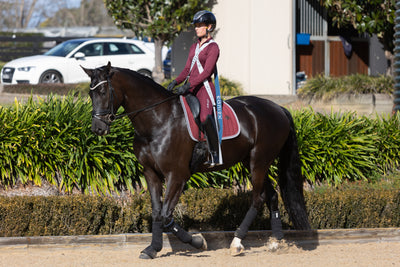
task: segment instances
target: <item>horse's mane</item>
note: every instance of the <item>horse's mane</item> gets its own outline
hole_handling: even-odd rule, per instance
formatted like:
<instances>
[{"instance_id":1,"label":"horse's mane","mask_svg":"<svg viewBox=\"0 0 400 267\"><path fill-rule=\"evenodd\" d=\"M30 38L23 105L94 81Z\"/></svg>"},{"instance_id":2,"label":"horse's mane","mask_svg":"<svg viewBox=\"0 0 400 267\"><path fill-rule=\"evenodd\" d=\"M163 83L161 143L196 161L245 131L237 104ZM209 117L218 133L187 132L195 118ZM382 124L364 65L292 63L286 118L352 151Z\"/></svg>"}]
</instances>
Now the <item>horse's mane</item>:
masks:
<instances>
[{"instance_id":1,"label":"horse's mane","mask_svg":"<svg viewBox=\"0 0 400 267\"><path fill-rule=\"evenodd\" d=\"M134 78L144 82L155 88L166 91L165 90L165 88L161 85L156 82L152 79L137 72L130 69L123 68L117 67L112 67L112 69L128 75L129 76L133 76Z\"/></svg>"}]
</instances>

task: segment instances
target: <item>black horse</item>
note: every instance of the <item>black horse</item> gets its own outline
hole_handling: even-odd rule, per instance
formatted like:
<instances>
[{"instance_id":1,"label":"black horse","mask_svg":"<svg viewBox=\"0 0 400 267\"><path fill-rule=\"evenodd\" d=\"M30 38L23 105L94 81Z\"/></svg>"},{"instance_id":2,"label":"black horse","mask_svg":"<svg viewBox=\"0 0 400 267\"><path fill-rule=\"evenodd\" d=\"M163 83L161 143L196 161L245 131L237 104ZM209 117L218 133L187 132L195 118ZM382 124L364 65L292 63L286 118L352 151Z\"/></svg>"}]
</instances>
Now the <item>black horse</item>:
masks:
<instances>
[{"instance_id":1,"label":"black horse","mask_svg":"<svg viewBox=\"0 0 400 267\"><path fill-rule=\"evenodd\" d=\"M186 183L193 173L193 152L198 144L189 137L183 111L178 97L150 79L130 70L113 67L109 64L95 69L84 69L91 79L90 95L93 107L92 118L92 131L98 135L105 135L109 133L111 123L120 116L129 116L134 128L135 136L133 145L135 154L139 162L143 167L143 172L151 195L152 209L152 243L141 252L140 258L153 259L162 248L162 231L172 232L182 241L198 248L206 248L206 240L200 235L192 235L179 226L173 219L173 213ZM266 202L270 211L272 234L280 240L283 236L281 222L278 209L278 196L267 174L269 168L275 159L279 156L279 185L284 203L295 229L303 230L310 229L303 194L303 183L296 136L292 117L286 109L270 101L251 96L240 96L227 101L235 111L240 123L241 133L236 137L222 142L223 165L211 169L201 164L197 166L197 171L204 172L225 169L241 161L250 172L253 189L251 206L238 229L231 244L231 252L234 256L243 252L243 246L240 241L245 238L250 225L256 216L258 209ZM126 112L121 115L115 115L121 105ZM162 196L164 181L167 184L163 201Z\"/></svg>"}]
</instances>

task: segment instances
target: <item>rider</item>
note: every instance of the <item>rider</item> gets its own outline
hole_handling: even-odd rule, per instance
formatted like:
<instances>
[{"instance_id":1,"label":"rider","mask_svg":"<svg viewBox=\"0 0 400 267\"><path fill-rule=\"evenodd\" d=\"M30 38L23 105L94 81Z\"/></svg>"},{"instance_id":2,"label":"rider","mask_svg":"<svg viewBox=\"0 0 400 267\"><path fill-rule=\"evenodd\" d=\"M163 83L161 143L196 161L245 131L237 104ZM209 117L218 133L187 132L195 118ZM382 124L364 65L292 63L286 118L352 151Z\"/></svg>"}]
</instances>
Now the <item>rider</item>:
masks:
<instances>
[{"instance_id":1,"label":"rider","mask_svg":"<svg viewBox=\"0 0 400 267\"><path fill-rule=\"evenodd\" d=\"M198 41L191 46L186 64L179 76L168 85L167 89L171 91L175 86L184 82L184 85L177 88L178 94L184 94L191 93L197 97L200 103L200 113L201 129L206 136L211 156L211 162L206 162L212 166L219 164L219 150L218 137L213 116L213 104L216 98L215 87L212 81L211 77L215 70L217 61L219 56L219 48L217 44L213 39L210 33L216 28L216 17L209 11L203 10L198 12L194 15L192 24L194 25ZM198 56L193 60L197 50ZM214 97L212 101L210 97Z\"/></svg>"}]
</instances>

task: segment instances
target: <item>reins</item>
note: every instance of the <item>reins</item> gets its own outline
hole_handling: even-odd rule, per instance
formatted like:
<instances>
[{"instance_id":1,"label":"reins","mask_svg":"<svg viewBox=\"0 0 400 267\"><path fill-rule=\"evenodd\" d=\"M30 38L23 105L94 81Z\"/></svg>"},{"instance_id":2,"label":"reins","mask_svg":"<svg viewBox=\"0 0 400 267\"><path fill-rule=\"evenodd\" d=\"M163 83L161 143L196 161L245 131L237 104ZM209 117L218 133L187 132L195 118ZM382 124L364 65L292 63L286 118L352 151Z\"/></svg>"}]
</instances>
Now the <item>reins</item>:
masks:
<instances>
[{"instance_id":1,"label":"reins","mask_svg":"<svg viewBox=\"0 0 400 267\"><path fill-rule=\"evenodd\" d=\"M110 78L108 76L107 80L104 80L100 82L93 87L90 87L90 90L94 90L99 86L105 83L108 83L108 85L110 92L110 101L109 110L98 112L93 111L92 113L92 117L96 118L102 121L107 124L111 124L112 122L125 116L135 115L139 113L152 108L179 96L180 95L174 95L155 103L140 109L131 112L118 114L114 114L113 104L114 90L111 84ZM108 115L106 120L103 118L98 116L105 116L103 115Z\"/></svg>"},{"instance_id":2,"label":"reins","mask_svg":"<svg viewBox=\"0 0 400 267\"><path fill-rule=\"evenodd\" d=\"M131 115L136 114L159 105L172 99L178 97L178 95L173 95L161 101L155 103L151 105L128 113L124 113L117 115L115 115L115 119L117 119L122 118L122 117Z\"/></svg>"}]
</instances>

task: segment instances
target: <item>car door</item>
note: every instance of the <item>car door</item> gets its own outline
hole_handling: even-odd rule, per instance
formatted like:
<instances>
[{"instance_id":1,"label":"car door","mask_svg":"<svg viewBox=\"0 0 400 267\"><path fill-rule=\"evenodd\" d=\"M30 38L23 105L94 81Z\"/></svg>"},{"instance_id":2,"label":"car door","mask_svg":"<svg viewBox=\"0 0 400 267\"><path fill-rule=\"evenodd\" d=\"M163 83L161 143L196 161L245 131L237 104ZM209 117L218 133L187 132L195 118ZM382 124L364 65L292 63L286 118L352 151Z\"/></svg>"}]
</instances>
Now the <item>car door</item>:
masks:
<instances>
[{"instance_id":1,"label":"car door","mask_svg":"<svg viewBox=\"0 0 400 267\"><path fill-rule=\"evenodd\" d=\"M82 70L81 66L87 68L91 68L91 69L106 65L104 62L104 54L103 50L104 44L103 42L98 42L94 43L90 43L85 45L80 48L74 53L70 59L69 69L68 75L68 79L71 83L86 82L90 80L86 73Z\"/></svg>"},{"instance_id":2,"label":"car door","mask_svg":"<svg viewBox=\"0 0 400 267\"><path fill-rule=\"evenodd\" d=\"M106 57L104 58L106 63L110 61L112 65L118 67L131 69L136 71L140 69L147 69L152 70L151 64L155 60L150 58L152 57L144 52L144 51L134 44L129 42L110 42L104 44L104 52Z\"/></svg>"}]
</instances>

